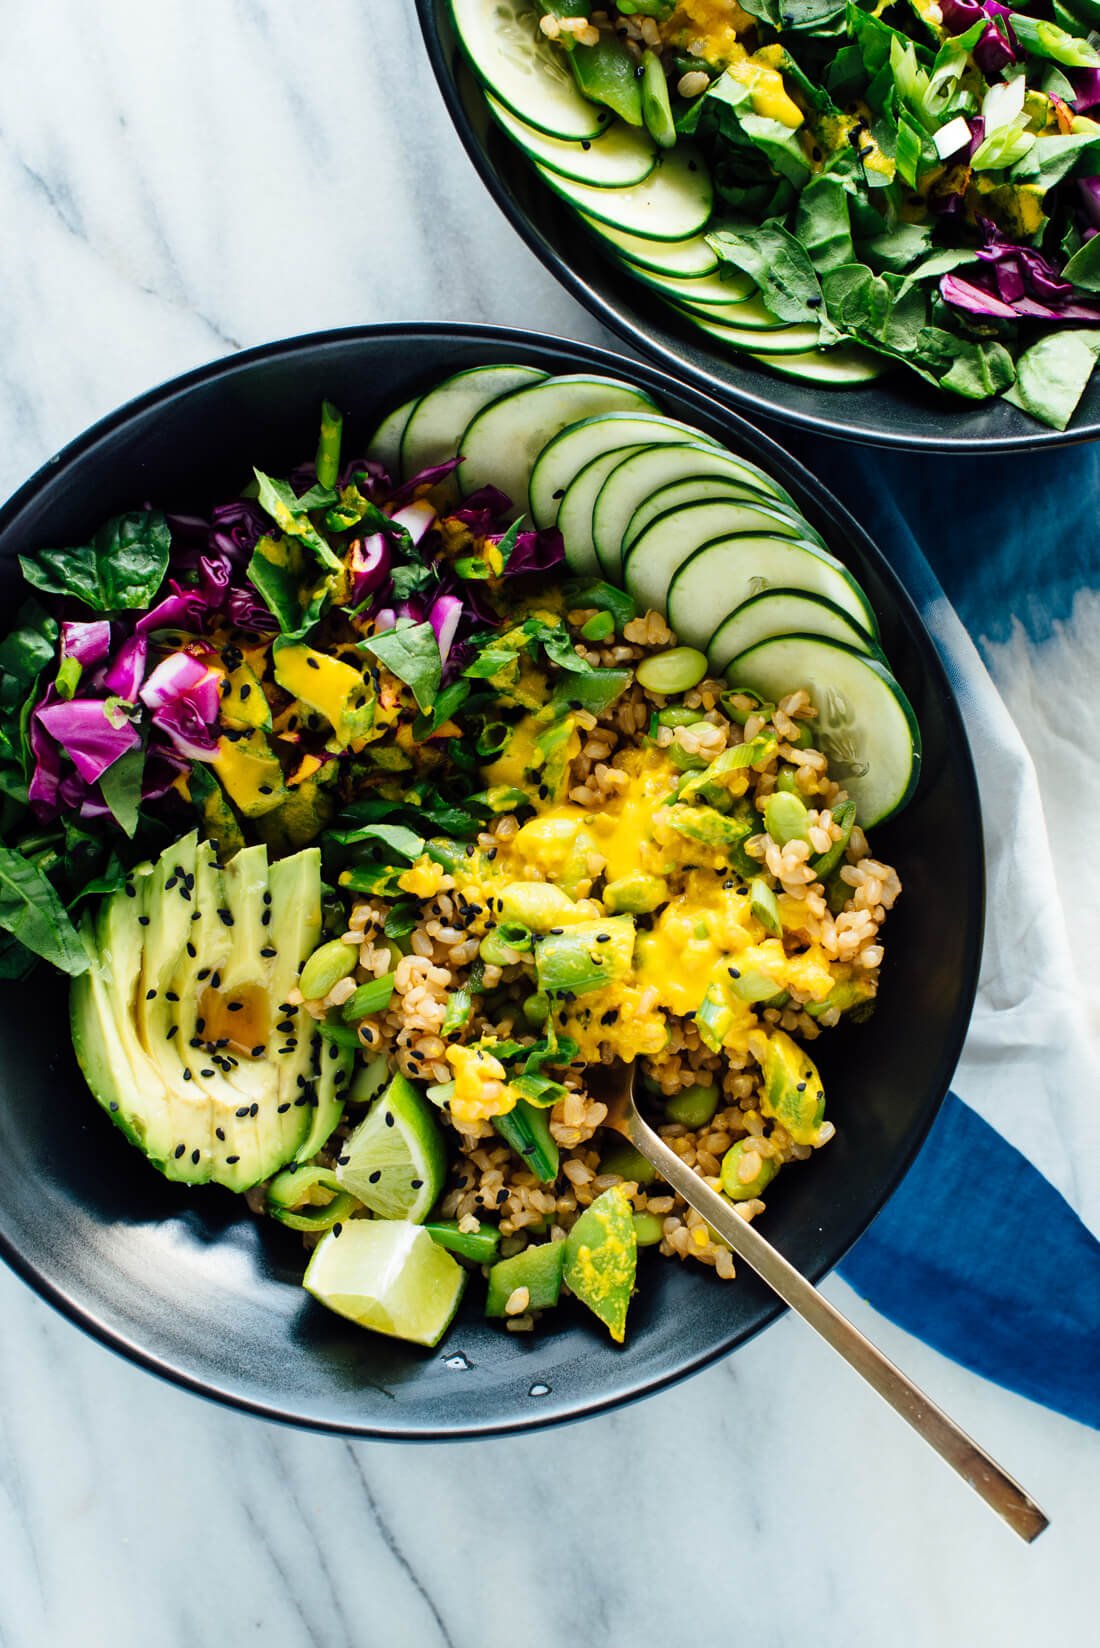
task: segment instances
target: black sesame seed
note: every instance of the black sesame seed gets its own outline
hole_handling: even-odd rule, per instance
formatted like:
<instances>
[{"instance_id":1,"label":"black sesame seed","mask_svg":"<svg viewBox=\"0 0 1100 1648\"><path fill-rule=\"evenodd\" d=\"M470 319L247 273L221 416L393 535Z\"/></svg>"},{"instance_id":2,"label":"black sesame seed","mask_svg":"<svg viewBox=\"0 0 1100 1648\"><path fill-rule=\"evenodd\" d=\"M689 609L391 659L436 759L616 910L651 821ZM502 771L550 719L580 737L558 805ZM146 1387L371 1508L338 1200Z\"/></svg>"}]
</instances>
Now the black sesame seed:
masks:
<instances>
[{"instance_id":1,"label":"black sesame seed","mask_svg":"<svg viewBox=\"0 0 1100 1648\"><path fill-rule=\"evenodd\" d=\"M315 670L319 670L320 666L319 661L311 655L307 655L306 661L308 666Z\"/></svg>"},{"instance_id":2,"label":"black sesame seed","mask_svg":"<svg viewBox=\"0 0 1100 1648\"><path fill-rule=\"evenodd\" d=\"M215 1075L215 1070L212 1068L206 1068L199 1071L203 1079L212 1079Z\"/></svg>"},{"instance_id":3,"label":"black sesame seed","mask_svg":"<svg viewBox=\"0 0 1100 1648\"><path fill-rule=\"evenodd\" d=\"M185 1148L184 1144L180 1142L175 1149L174 1156L178 1159L184 1154Z\"/></svg>"},{"instance_id":4,"label":"black sesame seed","mask_svg":"<svg viewBox=\"0 0 1100 1648\"><path fill-rule=\"evenodd\" d=\"M741 978L741 971L731 966L728 969L728 973L731 978L736 980Z\"/></svg>"},{"instance_id":5,"label":"black sesame seed","mask_svg":"<svg viewBox=\"0 0 1100 1648\"><path fill-rule=\"evenodd\" d=\"M220 988L221 981L220 972L215 971L211 978L211 984L212 988L216 989Z\"/></svg>"},{"instance_id":6,"label":"black sesame seed","mask_svg":"<svg viewBox=\"0 0 1100 1648\"><path fill-rule=\"evenodd\" d=\"M227 1003L227 1010L230 1012L237 1012L241 1010L243 1006L243 1003L239 1001L235 1001Z\"/></svg>"},{"instance_id":7,"label":"black sesame seed","mask_svg":"<svg viewBox=\"0 0 1100 1648\"><path fill-rule=\"evenodd\" d=\"M261 919L261 925L265 926L265 927L270 925L271 915L270 909L266 909L262 912Z\"/></svg>"},{"instance_id":8,"label":"black sesame seed","mask_svg":"<svg viewBox=\"0 0 1100 1648\"><path fill-rule=\"evenodd\" d=\"M249 1113L252 1118L258 1116L259 1104L255 1102L250 1106Z\"/></svg>"},{"instance_id":9,"label":"black sesame seed","mask_svg":"<svg viewBox=\"0 0 1100 1648\"><path fill-rule=\"evenodd\" d=\"M197 951L194 945L188 940L186 947L187 954L194 960L197 956Z\"/></svg>"},{"instance_id":10,"label":"black sesame seed","mask_svg":"<svg viewBox=\"0 0 1100 1648\"><path fill-rule=\"evenodd\" d=\"M117 1101L110 1101L109 1106L109 1110L113 1113L117 1112L119 1108L119 1105Z\"/></svg>"},{"instance_id":11,"label":"black sesame seed","mask_svg":"<svg viewBox=\"0 0 1100 1648\"><path fill-rule=\"evenodd\" d=\"M227 1165L233 1165L239 1162L240 1158L239 1155L227 1156L226 1161Z\"/></svg>"},{"instance_id":12,"label":"black sesame seed","mask_svg":"<svg viewBox=\"0 0 1100 1648\"><path fill-rule=\"evenodd\" d=\"M192 1152L192 1162L197 1165L200 1159L200 1150L196 1147Z\"/></svg>"},{"instance_id":13,"label":"black sesame seed","mask_svg":"<svg viewBox=\"0 0 1100 1648\"><path fill-rule=\"evenodd\" d=\"M338 1221L332 1226L332 1231L334 1238L338 1238L340 1236L342 1229L342 1223Z\"/></svg>"},{"instance_id":14,"label":"black sesame seed","mask_svg":"<svg viewBox=\"0 0 1100 1648\"><path fill-rule=\"evenodd\" d=\"M199 969L196 975L197 980L202 981L210 976L210 968Z\"/></svg>"},{"instance_id":15,"label":"black sesame seed","mask_svg":"<svg viewBox=\"0 0 1100 1648\"><path fill-rule=\"evenodd\" d=\"M373 1184L378 1183L381 1177L381 1170L376 1170L369 1175L369 1182Z\"/></svg>"},{"instance_id":16,"label":"black sesame seed","mask_svg":"<svg viewBox=\"0 0 1100 1648\"><path fill-rule=\"evenodd\" d=\"M251 1049L251 1057L258 1058L263 1055L265 1048L265 1044L259 1044Z\"/></svg>"},{"instance_id":17,"label":"black sesame seed","mask_svg":"<svg viewBox=\"0 0 1100 1648\"><path fill-rule=\"evenodd\" d=\"M225 1138L225 1131L220 1127L215 1128L216 1136L220 1141L224 1142Z\"/></svg>"},{"instance_id":18,"label":"black sesame seed","mask_svg":"<svg viewBox=\"0 0 1100 1648\"><path fill-rule=\"evenodd\" d=\"M143 915L138 918L139 925L146 926L150 925L151 918L147 915Z\"/></svg>"},{"instance_id":19,"label":"black sesame seed","mask_svg":"<svg viewBox=\"0 0 1100 1648\"><path fill-rule=\"evenodd\" d=\"M272 902L272 895L270 891L265 891L262 896L262 901L265 906L270 906Z\"/></svg>"},{"instance_id":20,"label":"black sesame seed","mask_svg":"<svg viewBox=\"0 0 1100 1648\"><path fill-rule=\"evenodd\" d=\"M277 1113L282 1114L286 1113L291 1108L290 1101L285 1101L277 1107Z\"/></svg>"},{"instance_id":21,"label":"black sesame seed","mask_svg":"<svg viewBox=\"0 0 1100 1648\"><path fill-rule=\"evenodd\" d=\"M155 998L157 994L156 988L151 988L146 993L146 1000L151 1000Z\"/></svg>"},{"instance_id":22,"label":"black sesame seed","mask_svg":"<svg viewBox=\"0 0 1100 1648\"><path fill-rule=\"evenodd\" d=\"M287 1033L292 1032L296 1027L293 1020L282 1020L277 1023L276 1030L281 1033Z\"/></svg>"},{"instance_id":23,"label":"black sesame seed","mask_svg":"<svg viewBox=\"0 0 1100 1648\"><path fill-rule=\"evenodd\" d=\"M423 1187L423 1180L417 1178L410 1181L412 1190L418 1190Z\"/></svg>"},{"instance_id":24,"label":"black sesame seed","mask_svg":"<svg viewBox=\"0 0 1100 1648\"><path fill-rule=\"evenodd\" d=\"M218 913L219 917L226 926L232 926L234 923L234 918L230 910L224 907L218 909Z\"/></svg>"},{"instance_id":25,"label":"black sesame seed","mask_svg":"<svg viewBox=\"0 0 1100 1648\"><path fill-rule=\"evenodd\" d=\"M350 1160L350 1155L344 1154L337 1157L337 1165L347 1165Z\"/></svg>"},{"instance_id":26,"label":"black sesame seed","mask_svg":"<svg viewBox=\"0 0 1100 1648\"><path fill-rule=\"evenodd\" d=\"M165 1000L174 1003L178 1003L180 998L176 992L172 991L165 991Z\"/></svg>"},{"instance_id":27,"label":"black sesame seed","mask_svg":"<svg viewBox=\"0 0 1100 1648\"><path fill-rule=\"evenodd\" d=\"M551 936L561 936L565 932L564 928L559 926L550 929Z\"/></svg>"},{"instance_id":28,"label":"black sesame seed","mask_svg":"<svg viewBox=\"0 0 1100 1648\"><path fill-rule=\"evenodd\" d=\"M610 942L611 936L609 933L602 933L597 935L597 942L602 944Z\"/></svg>"},{"instance_id":29,"label":"black sesame seed","mask_svg":"<svg viewBox=\"0 0 1100 1648\"><path fill-rule=\"evenodd\" d=\"M136 897L136 890L132 883L126 881L125 886L125 891L127 896L131 898Z\"/></svg>"},{"instance_id":30,"label":"black sesame seed","mask_svg":"<svg viewBox=\"0 0 1100 1648\"><path fill-rule=\"evenodd\" d=\"M387 1127L391 1127L395 1125L395 1119L392 1112L386 1111L384 1118L385 1124Z\"/></svg>"},{"instance_id":31,"label":"black sesame seed","mask_svg":"<svg viewBox=\"0 0 1100 1648\"><path fill-rule=\"evenodd\" d=\"M273 787L268 784L260 784L258 788L259 793L266 796L273 794Z\"/></svg>"},{"instance_id":32,"label":"black sesame seed","mask_svg":"<svg viewBox=\"0 0 1100 1648\"><path fill-rule=\"evenodd\" d=\"M172 1025L166 1033L166 1040L171 1040L178 1033L179 1025Z\"/></svg>"},{"instance_id":33,"label":"black sesame seed","mask_svg":"<svg viewBox=\"0 0 1100 1648\"><path fill-rule=\"evenodd\" d=\"M265 959L272 959L276 957L277 953L276 949L272 947L264 947L259 952L260 956Z\"/></svg>"}]
</instances>

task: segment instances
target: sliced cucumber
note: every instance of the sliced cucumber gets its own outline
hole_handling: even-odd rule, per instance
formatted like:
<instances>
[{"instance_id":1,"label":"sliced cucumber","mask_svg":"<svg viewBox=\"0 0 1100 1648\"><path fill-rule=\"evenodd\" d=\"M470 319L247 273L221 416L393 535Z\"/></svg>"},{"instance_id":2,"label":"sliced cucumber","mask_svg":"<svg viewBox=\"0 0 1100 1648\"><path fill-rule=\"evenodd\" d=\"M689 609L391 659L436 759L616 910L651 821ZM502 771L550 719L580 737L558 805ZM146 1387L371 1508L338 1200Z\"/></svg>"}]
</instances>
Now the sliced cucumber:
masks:
<instances>
[{"instance_id":1,"label":"sliced cucumber","mask_svg":"<svg viewBox=\"0 0 1100 1648\"><path fill-rule=\"evenodd\" d=\"M675 149L662 152L657 165L643 182L631 188L602 190L561 177L540 164L536 166L542 178L564 199L593 218L629 232L657 240L680 241L699 232L709 219L714 199L709 169L693 146L679 143Z\"/></svg>"},{"instance_id":2,"label":"sliced cucumber","mask_svg":"<svg viewBox=\"0 0 1100 1648\"><path fill-rule=\"evenodd\" d=\"M699 503L658 516L636 537L624 555L623 570L625 587L642 610L653 609L667 613L672 623L669 601L673 578L705 544L753 533L773 537L809 539L812 531L801 519L762 500L739 500L730 498ZM698 637L702 620L710 618L699 639L688 644L705 645L713 631L715 616L729 612L736 603L717 599L705 600L692 627ZM741 600L754 591L746 589Z\"/></svg>"},{"instance_id":3,"label":"sliced cucumber","mask_svg":"<svg viewBox=\"0 0 1100 1648\"><path fill-rule=\"evenodd\" d=\"M393 480L399 478L401 445L404 431L412 414L418 403L418 398L414 397L385 416L367 441L366 457L383 465Z\"/></svg>"},{"instance_id":4,"label":"sliced cucumber","mask_svg":"<svg viewBox=\"0 0 1100 1648\"><path fill-rule=\"evenodd\" d=\"M717 270L703 276L684 277L661 274L635 266L623 259L623 267L638 281L665 296L699 305L706 313L712 309L735 314L756 289L750 277L738 272L725 279Z\"/></svg>"},{"instance_id":5,"label":"sliced cucumber","mask_svg":"<svg viewBox=\"0 0 1100 1648\"><path fill-rule=\"evenodd\" d=\"M830 774L856 801L860 826L869 829L900 809L910 799L919 778L921 751L919 727L913 710L901 687L883 664L838 642L817 636L795 635L765 640L738 656L730 666L730 679L774 702L799 688L808 689L819 716L813 724L815 741L830 760Z\"/></svg>"},{"instance_id":6,"label":"sliced cucumber","mask_svg":"<svg viewBox=\"0 0 1100 1648\"><path fill-rule=\"evenodd\" d=\"M719 269L719 261L704 237L697 234L681 241L662 241L643 235L637 235L601 222L581 211L581 220L596 236L620 253L630 264L671 277L689 278L706 276Z\"/></svg>"},{"instance_id":7,"label":"sliced cucumber","mask_svg":"<svg viewBox=\"0 0 1100 1648\"><path fill-rule=\"evenodd\" d=\"M665 608L670 623L682 643L706 648L713 636L715 613L735 613L749 598L767 588L785 588L826 596L869 632L874 621L866 596L850 572L817 543L772 534L744 533L729 535L705 545L677 569L670 582Z\"/></svg>"},{"instance_id":8,"label":"sliced cucumber","mask_svg":"<svg viewBox=\"0 0 1100 1648\"><path fill-rule=\"evenodd\" d=\"M603 574L614 582L622 581L622 542L636 507L661 486L683 478L716 475L756 489L765 498L774 497L794 508L793 501L782 488L754 464L731 453L696 442L678 446L664 447L630 456L612 471L597 497L593 510L593 543Z\"/></svg>"},{"instance_id":9,"label":"sliced cucumber","mask_svg":"<svg viewBox=\"0 0 1100 1648\"><path fill-rule=\"evenodd\" d=\"M538 28L542 8L533 0L450 0L451 13L458 41L475 75L509 111L535 128L559 139L582 141L596 138L613 119L610 110L589 102L579 92L563 50L551 44Z\"/></svg>"},{"instance_id":10,"label":"sliced cucumber","mask_svg":"<svg viewBox=\"0 0 1100 1648\"><path fill-rule=\"evenodd\" d=\"M697 440L716 445L704 434L688 425L656 413L615 412L593 416L572 424L551 439L536 458L531 474L529 490L532 520L537 527L549 526L554 521L558 505L570 481L591 458L615 449L643 445L655 447Z\"/></svg>"},{"instance_id":11,"label":"sliced cucumber","mask_svg":"<svg viewBox=\"0 0 1100 1648\"><path fill-rule=\"evenodd\" d=\"M402 475L407 478L429 466L445 462L456 455L460 439L471 420L480 410L499 397L527 384L543 381L549 374L532 367L505 364L478 367L453 375L425 394L415 405L403 431L400 446L400 466Z\"/></svg>"},{"instance_id":12,"label":"sliced cucumber","mask_svg":"<svg viewBox=\"0 0 1100 1648\"><path fill-rule=\"evenodd\" d=\"M720 311L723 316L741 314L744 324L736 324L713 318L719 311L705 311L702 305L694 308L682 302L676 305L678 311L706 334L738 351L753 352L762 355L801 354L811 349L819 337L819 327L808 324L785 324L777 321L757 300L750 298L733 309Z\"/></svg>"},{"instance_id":13,"label":"sliced cucumber","mask_svg":"<svg viewBox=\"0 0 1100 1648\"><path fill-rule=\"evenodd\" d=\"M657 148L652 138L621 122L615 123L594 139L579 141L564 140L539 131L521 120L488 93L486 99L490 112L504 131L528 157L562 176L597 188L620 188L640 184L652 171L657 161Z\"/></svg>"},{"instance_id":14,"label":"sliced cucumber","mask_svg":"<svg viewBox=\"0 0 1100 1648\"><path fill-rule=\"evenodd\" d=\"M706 649L713 674L723 674L733 658L761 641L794 633L813 634L840 641L870 656L878 656L877 646L865 629L830 599L801 590L768 588L744 602L718 625Z\"/></svg>"},{"instance_id":15,"label":"sliced cucumber","mask_svg":"<svg viewBox=\"0 0 1100 1648\"><path fill-rule=\"evenodd\" d=\"M768 507L789 516L795 528L794 536L805 532L805 521L800 512L777 499L767 498L746 483L723 475L705 477L694 476L686 480L673 482L659 488L640 505L632 517L623 539L624 561L638 536L659 516L700 503L732 499L741 502L764 503Z\"/></svg>"},{"instance_id":16,"label":"sliced cucumber","mask_svg":"<svg viewBox=\"0 0 1100 1648\"><path fill-rule=\"evenodd\" d=\"M782 375L796 380L834 387L844 387L873 380L890 370L890 364L885 358L854 346L827 351L813 350L805 353L773 356L751 351L752 357Z\"/></svg>"},{"instance_id":17,"label":"sliced cucumber","mask_svg":"<svg viewBox=\"0 0 1100 1648\"><path fill-rule=\"evenodd\" d=\"M556 524L562 535L566 564L574 573L588 577L601 578L602 572L595 551L592 534L592 514L596 498L606 478L625 456L643 449L636 446L603 453L586 464L568 485L558 507Z\"/></svg>"},{"instance_id":18,"label":"sliced cucumber","mask_svg":"<svg viewBox=\"0 0 1100 1648\"><path fill-rule=\"evenodd\" d=\"M459 475L460 488L465 496L490 483L507 493L513 504L513 515L528 510L528 486L533 465L545 445L566 426L601 413L657 411L651 399L643 392L617 380L591 375L578 374L552 377L494 401L473 418L462 436L459 453L463 460Z\"/></svg>"}]
</instances>

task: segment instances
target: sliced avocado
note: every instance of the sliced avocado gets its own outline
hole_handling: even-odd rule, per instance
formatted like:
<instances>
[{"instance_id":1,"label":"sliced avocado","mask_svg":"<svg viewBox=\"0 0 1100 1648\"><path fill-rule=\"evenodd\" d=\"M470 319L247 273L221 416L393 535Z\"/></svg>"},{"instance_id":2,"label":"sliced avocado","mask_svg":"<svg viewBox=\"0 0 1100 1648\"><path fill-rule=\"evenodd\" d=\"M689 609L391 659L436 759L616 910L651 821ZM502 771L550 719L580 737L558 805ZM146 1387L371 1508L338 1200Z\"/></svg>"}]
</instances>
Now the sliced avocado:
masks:
<instances>
[{"instance_id":1,"label":"sliced avocado","mask_svg":"<svg viewBox=\"0 0 1100 1648\"><path fill-rule=\"evenodd\" d=\"M80 931L91 961L90 970L73 981L70 996L70 1023L75 1052L92 1094L124 1134L167 1178L188 1181L195 1171L189 1154L176 1158L179 1129L174 1117L174 1095L163 1091L159 1073L136 1035L129 1007L140 989L147 887L151 866L141 866L131 875L132 897L123 891L103 901L95 918L87 913Z\"/></svg>"},{"instance_id":2,"label":"sliced avocado","mask_svg":"<svg viewBox=\"0 0 1100 1648\"><path fill-rule=\"evenodd\" d=\"M221 685L220 704L220 718L223 724L231 728L245 730L255 727L270 732L272 724L270 706L264 693L260 679L248 663L242 660L236 667L227 673Z\"/></svg>"},{"instance_id":3,"label":"sliced avocado","mask_svg":"<svg viewBox=\"0 0 1100 1648\"><path fill-rule=\"evenodd\" d=\"M93 927L89 917L82 932L94 965L73 986L71 1005L74 1045L93 1092L123 1131L166 1176L192 1183L215 1182L240 1191L272 1175L312 1138L318 1149L339 1116L347 1068L342 1055L319 1071L320 1039L311 1019L301 1032L285 1000L321 929L320 858L316 851L296 855L267 870L265 848L247 849L222 872L209 842L198 843L194 833L166 850L158 862L133 872L129 886L103 901Z\"/></svg>"},{"instance_id":4,"label":"sliced avocado","mask_svg":"<svg viewBox=\"0 0 1100 1648\"><path fill-rule=\"evenodd\" d=\"M541 760L535 763L532 774L537 784L540 799L558 802L564 799L568 789L572 762L580 754L581 742L577 727L576 716L567 713L553 722L539 733L535 741Z\"/></svg>"},{"instance_id":5,"label":"sliced avocado","mask_svg":"<svg viewBox=\"0 0 1100 1648\"><path fill-rule=\"evenodd\" d=\"M631 916L622 915L575 923L561 931L550 931L536 941L535 952L539 989L550 995L580 994L599 989L628 975L632 968L636 926Z\"/></svg>"},{"instance_id":6,"label":"sliced avocado","mask_svg":"<svg viewBox=\"0 0 1100 1648\"><path fill-rule=\"evenodd\" d=\"M825 1108L825 1099L821 1079L815 1065L803 1049L782 1031L774 1031L769 1035L764 1064L764 1088L760 1108L764 1115L777 1121L797 1144L809 1146L816 1144Z\"/></svg>"},{"instance_id":7,"label":"sliced avocado","mask_svg":"<svg viewBox=\"0 0 1100 1648\"><path fill-rule=\"evenodd\" d=\"M215 843L220 858L223 862L246 846L239 819L219 783L206 764L195 762L188 777L192 800L200 810L203 823L203 833Z\"/></svg>"},{"instance_id":8,"label":"sliced avocado","mask_svg":"<svg viewBox=\"0 0 1100 1648\"><path fill-rule=\"evenodd\" d=\"M336 744L342 748L369 736L374 722L375 702L372 684L368 676L350 664L309 647L303 642L276 640L273 649L274 672L277 683L302 703L315 710L331 724Z\"/></svg>"},{"instance_id":9,"label":"sliced avocado","mask_svg":"<svg viewBox=\"0 0 1100 1648\"><path fill-rule=\"evenodd\" d=\"M246 818L258 818L279 806L286 797L286 787L281 767L264 732L256 727L245 733L237 732L219 739L218 754L211 765L231 801Z\"/></svg>"},{"instance_id":10,"label":"sliced avocado","mask_svg":"<svg viewBox=\"0 0 1100 1648\"><path fill-rule=\"evenodd\" d=\"M637 1257L637 1240L630 1200L619 1185L604 1192L589 1206L572 1227L566 1242L564 1280L574 1295L606 1324L613 1340L623 1343L627 1312L635 1280Z\"/></svg>"},{"instance_id":11,"label":"sliced avocado","mask_svg":"<svg viewBox=\"0 0 1100 1648\"><path fill-rule=\"evenodd\" d=\"M710 806L690 805L679 801L663 809L659 816L669 823L678 833L705 846L730 851L740 847L759 826L751 809L737 809L727 815Z\"/></svg>"},{"instance_id":12,"label":"sliced avocado","mask_svg":"<svg viewBox=\"0 0 1100 1648\"><path fill-rule=\"evenodd\" d=\"M297 850L313 842L330 821L336 809L336 801L331 788L331 779L315 775L304 780L294 788L287 790L277 806L256 821L256 829L274 854L285 854Z\"/></svg>"},{"instance_id":13,"label":"sliced avocado","mask_svg":"<svg viewBox=\"0 0 1100 1648\"><path fill-rule=\"evenodd\" d=\"M804 1009L812 1018L818 1018L833 1008L843 1013L851 1012L854 1018L862 1017L861 1008L866 1012L876 993L876 983L865 975L857 978L838 980L825 998L818 1002L806 1002Z\"/></svg>"}]
</instances>

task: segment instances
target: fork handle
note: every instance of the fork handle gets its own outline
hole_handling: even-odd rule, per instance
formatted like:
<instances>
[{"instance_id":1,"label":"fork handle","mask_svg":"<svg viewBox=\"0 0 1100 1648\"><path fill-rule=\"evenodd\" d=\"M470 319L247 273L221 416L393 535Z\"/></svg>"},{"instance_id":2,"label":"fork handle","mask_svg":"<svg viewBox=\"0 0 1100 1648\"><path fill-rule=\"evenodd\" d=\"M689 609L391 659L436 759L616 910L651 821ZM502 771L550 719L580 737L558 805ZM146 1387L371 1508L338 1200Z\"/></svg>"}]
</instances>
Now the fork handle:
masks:
<instances>
[{"instance_id":1,"label":"fork handle","mask_svg":"<svg viewBox=\"0 0 1100 1648\"><path fill-rule=\"evenodd\" d=\"M663 1180L689 1203L741 1259L782 1299L833 1347L1022 1539L1030 1543L1048 1526L1048 1519L1031 1497L975 1442L939 1408L722 1197L712 1190L632 1109L620 1127L633 1145L659 1172Z\"/></svg>"}]
</instances>

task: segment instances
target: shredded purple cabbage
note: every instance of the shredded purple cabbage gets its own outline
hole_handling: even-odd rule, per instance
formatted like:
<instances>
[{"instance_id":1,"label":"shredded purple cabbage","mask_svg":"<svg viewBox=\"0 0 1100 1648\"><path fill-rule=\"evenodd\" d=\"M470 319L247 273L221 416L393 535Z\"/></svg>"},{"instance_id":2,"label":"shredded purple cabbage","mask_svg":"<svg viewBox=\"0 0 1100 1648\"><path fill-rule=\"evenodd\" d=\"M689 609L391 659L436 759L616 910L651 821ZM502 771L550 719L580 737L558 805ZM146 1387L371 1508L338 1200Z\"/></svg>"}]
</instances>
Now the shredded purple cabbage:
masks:
<instances>
[{"instance_id":1,"label":"shredded purple cabbage","mask_svg":"<svg viewBox=\"0 0 1100 1648\"><path fill-rule=\"evenodd\" d=\"M70 758L80 778L87 784L95 784L110 765L140 743L140 732L126 716L111 715L109 700L81 698L40 704L34 712L34 718L40 726Z\"/></svg>"},{"instance_id":2,"label":"shredded purple cabbage","mask_svg":"<svg viewBox=\"0 0 1100 1648\"><path fill-rule=\"evenodd\" d=\"M990 19L973 52L975 61L987 79L991 81L1009 65L1018 61L1015 38L1011 29L1011 9L994 0L941 0L941 9L944 26L948 33L954 36L964 33L984 17ZM1000 27L994 18L1005 19Z\"/></svg>"}]
</instances>

